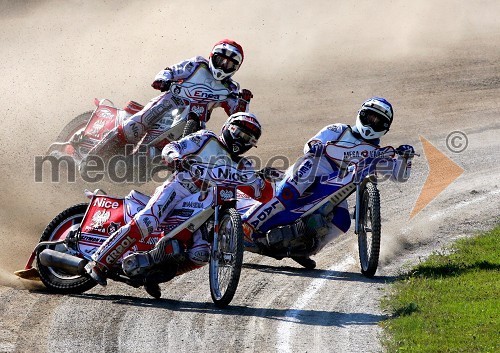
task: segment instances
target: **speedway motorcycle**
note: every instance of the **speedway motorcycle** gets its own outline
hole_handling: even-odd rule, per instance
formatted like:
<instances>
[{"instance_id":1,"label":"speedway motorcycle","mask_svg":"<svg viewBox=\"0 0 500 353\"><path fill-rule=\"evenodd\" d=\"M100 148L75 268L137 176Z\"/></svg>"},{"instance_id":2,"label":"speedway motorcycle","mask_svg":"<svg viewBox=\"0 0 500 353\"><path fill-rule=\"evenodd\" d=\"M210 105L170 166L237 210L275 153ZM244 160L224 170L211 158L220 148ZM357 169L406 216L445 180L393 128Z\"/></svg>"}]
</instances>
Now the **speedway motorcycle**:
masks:
<instances>
[{"instance_id":1,"label":"speedway motorcycle","mask_svg":"<svg viewBox=\"0 0 500 353\"><path fill-rule=\"evenodd\" d=\"M381 237L380 194L377 185L376 170L388 159L392 159L398 152L392 146L380 147L369 144L364 144L348 147L334 143L327 143L321 151L329 158L343 166L339 171L323 178L309 190L307 194L300 198L296 209L282 212L301 212L301 217L293 223L277 227L270 230L262 238L255 238L245 237L245 249L278 259L289 257L301 259L315 254L320 250L318 246L328 235L331 229L331 220L335 211L335 207L355 192L354 231L357 236L361 273L367 277L373 277L378 267ZM241 215L254 205L257 201L243 194L238 197L238 209ZM309 269L314 269L315 263L304 261L299 263ZM418 154L406 152L405 157L411 157Z\"/></svg>"},{"instance_id":2,"label":"speedway motorcycle","mask_svg":"<svg viewBox=\"0 0 500 353\"><path fill-rule=\"evenodd\" d=\"M249 185L258 175L253 171L242 171L225 159L223 163L213 163L191 162L186 169L197 180L201 181L205 187L200 191L185 198L176 206L170 216L151 234L137 243L123 255L116 265L108 270L108 278L137 287L143 285L147 276L153 271L158 283L165 282L182 273L183 255L170 259L159 268L141 268L140 255L153 249L161 249L169 239L177 239L185 249L189 247L193 233L199 229L210 241L209 279L211 296L216 306L225 307L230 303L237 289L243 260L243 230L240 216L236 209L236 190L238 186ZM110 235L129 220L147 204L149 197L134 190L124 198L110 196L99 190L93 192L85 191L90 203L77 204L63 211L52 220L41 235L40 241L34 250L24 269L16 272L17 276L27 279L40 279L49 290L58 293L82 293L94 287L97 283L86 274L84 267L91 260L91 256ZM213 141L208 143L204 151L210 155L220 155L220 145Z\"/></svg>"},{"instance_id":3,"label":"speedway motorcycle","mask_svg":"<svg viewBox=\"0 0 500 353\"><path fill-rule=\"evenodd\" d=\"M183 80L172 83L167 92L171 97L169 105L159 121L152 126L129 154L127 162L130 171L138 168L137 163L133 163L133 156L139 153L146 156L148 164L155 163L155 157L159 156L162 148L169 143L205 127L209 116L209 106L224 101L232 95L239 96L228 89L224 84L214 80L209 68L205 65L200 65L191 76ZM123 121L144 108L144 106L134 101L129 101L123 109L118 108L109 99L95 100L95 110L84 113L74 118L61 132L54 143L49 148L46 154L57 157L70 156L78 165L88 155L89 151L107 135L114 128L122 125Z\"/></svg>"}]
</instances>

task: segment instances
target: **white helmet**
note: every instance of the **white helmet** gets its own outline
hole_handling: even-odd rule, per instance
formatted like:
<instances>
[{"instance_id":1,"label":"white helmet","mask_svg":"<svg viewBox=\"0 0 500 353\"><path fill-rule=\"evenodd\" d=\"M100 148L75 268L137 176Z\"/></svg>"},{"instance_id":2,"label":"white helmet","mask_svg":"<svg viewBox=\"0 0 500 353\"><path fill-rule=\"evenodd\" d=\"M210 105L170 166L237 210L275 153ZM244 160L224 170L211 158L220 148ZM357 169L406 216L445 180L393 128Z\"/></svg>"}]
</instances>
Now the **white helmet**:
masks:
<instances>
[{"instance_id":1,"label":"white helmet","mask_svg":"<svg viewBox=\"0 0 500 353\"><path fill-rule=\"evenodd\" d=\"M262 131L261 125L254 114L243 112L239 112L230 116L224 124L221 131L221 138L231 154L238 156L246 152L257 144L257 142L261 135Z\"/></svg>"},{"instance_id":2,"label":"white helmet","mask_svg":"<svg viewBox=\"0 0 500 353\"><path fill-rule=\"evenodd\" d=\"M242 47L234 41L229 39L224 39L215 44L209 56L209 66L213 76L217 80L222 80L233 75L239 68L244 58L244 55Z\"/></svg>"},{"instance_id":3,"label":"white helmet","mask_svg":"<svg viewBox=\"0 0 500 353\"><path fill-rule=\"evenodd\" d=\"M377 139L384 135L388 132L393 120L393 109L391 104L386 99L378 97L372 97L364 102L358 112L356 123L356 127L358 131L364 139Z\"/></svg>"}]
</instances>

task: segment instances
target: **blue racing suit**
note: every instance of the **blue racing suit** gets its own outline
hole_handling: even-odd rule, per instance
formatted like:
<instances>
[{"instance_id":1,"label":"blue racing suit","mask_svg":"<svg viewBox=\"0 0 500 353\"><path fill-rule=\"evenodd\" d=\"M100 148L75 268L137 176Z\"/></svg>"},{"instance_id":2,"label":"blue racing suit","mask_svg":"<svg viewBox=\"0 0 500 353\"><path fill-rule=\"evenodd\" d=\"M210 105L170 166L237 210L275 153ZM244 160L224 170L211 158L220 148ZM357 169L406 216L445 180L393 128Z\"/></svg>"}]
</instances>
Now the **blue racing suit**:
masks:
<instances>
[{"instance_id":1,"label":"blue racing suit","mask_svg":"<svg viewBox=\"0 0 500 353\"><path fill-rule=\"evenodd\" d=\"M309 140L304 147L304 154L295 164L288 168L282 181L278 183L274 197L265 203L257 203L244 214L242 218L246 226L250 226L253 231L251 235L254 239L265 236L266 232L278 226L290 224L297 220L305 211L302 206L312 202L321 193L319 180L326 177L331 178L341 176L344 166L340 163L329 158L320 152L318 147L334 141L339 146L351 147L362 144L380 145L379 139L371 140L363 140L355 128L344 124L333 124L325 127ZM325 238L324 244L320 244L317 251L340 234L347 232L350 227L351 220L346 199L335 207L331 220L333 230L329 236ZM405 182L409 178L411 165L411 161L398 155L391 161L393 165L390 171L390 179L401 182ZM332 193L343 186L341 182L337 184L329 186L328 193Z\"/></svg>"}]
</instances>

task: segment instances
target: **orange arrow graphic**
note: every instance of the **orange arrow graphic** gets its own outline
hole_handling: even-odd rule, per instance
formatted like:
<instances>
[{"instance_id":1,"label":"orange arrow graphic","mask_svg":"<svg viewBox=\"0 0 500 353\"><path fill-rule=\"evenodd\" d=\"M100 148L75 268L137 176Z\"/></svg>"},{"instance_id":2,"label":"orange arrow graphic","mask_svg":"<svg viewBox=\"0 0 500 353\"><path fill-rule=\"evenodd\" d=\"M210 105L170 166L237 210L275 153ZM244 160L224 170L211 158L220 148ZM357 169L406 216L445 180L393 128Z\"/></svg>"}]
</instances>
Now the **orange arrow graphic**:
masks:
<instances>
[{"instance_id":1,"label":"orange arrow graphic","mask_svg":"<svg viewBox=\"0 0 500 353\"><path fill-rule=\"evenodd\" d=\"M462 174L464 170L443 153L441 152L427 140L423 136L419 136L421 142L423 146L424 151L429 167L429 173L424 185L412 211L410 215L410 220L424 208Z\"/></svg>"}]
</instances>

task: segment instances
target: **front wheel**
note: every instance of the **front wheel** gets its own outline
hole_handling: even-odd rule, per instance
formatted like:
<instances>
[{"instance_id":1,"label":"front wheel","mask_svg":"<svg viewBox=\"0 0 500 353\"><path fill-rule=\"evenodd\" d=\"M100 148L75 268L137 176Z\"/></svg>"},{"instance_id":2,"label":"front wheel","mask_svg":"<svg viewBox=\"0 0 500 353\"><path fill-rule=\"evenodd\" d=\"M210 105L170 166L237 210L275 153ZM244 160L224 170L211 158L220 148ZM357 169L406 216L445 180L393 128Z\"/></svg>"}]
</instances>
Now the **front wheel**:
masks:
<instances>
[{"instance_id":1,"label":"front wheel","mask_svg":"<svg viewBox=\"0 0 500 353\"><path fill-rule=\"evenodd\" d=\"M360 209L359 230L358 239L359 255L362 274L370 278L374 276L378 265L380 249L381 231L380 202L380 195L376 185L368 181L362 193Z\"/></svg>"},{"instance_id":2,"label":"front wheel","mask_svg":"<svg viewBox=\"0 0 500 353\"><path fill-rule=\"evenodd\" d=\"M97 284L91 278L79 275L75 275L69 274L60 269L46 266L40 263L39 256L40 252L47 248L61 252L69 252L65 243L38 248L36 253L37 267L42 281L47 288L54 292L63 294L82 293L94 287ZM45 241L53 241L62 240L66 238L71 230L78 228L82 221L88 206L89 205L84 203L75 205L63 211L52 220L41 235L40 242Z\"/></svg>"},{"instance_id":3,"label":"front wheel","mask_svg":"<svg viewBox=\"0 0 500 353\"><path fill-rule=\"evenodd\" d=\"M242 222L239 214L234 208L230 208L222 212L220 219L218 236L214 238L211 251L209 275L211 295L216 306L222 308L227 306L233 298L237 288L241 271L243 259L243 235Z\"/></svg>"}]
</instances>

